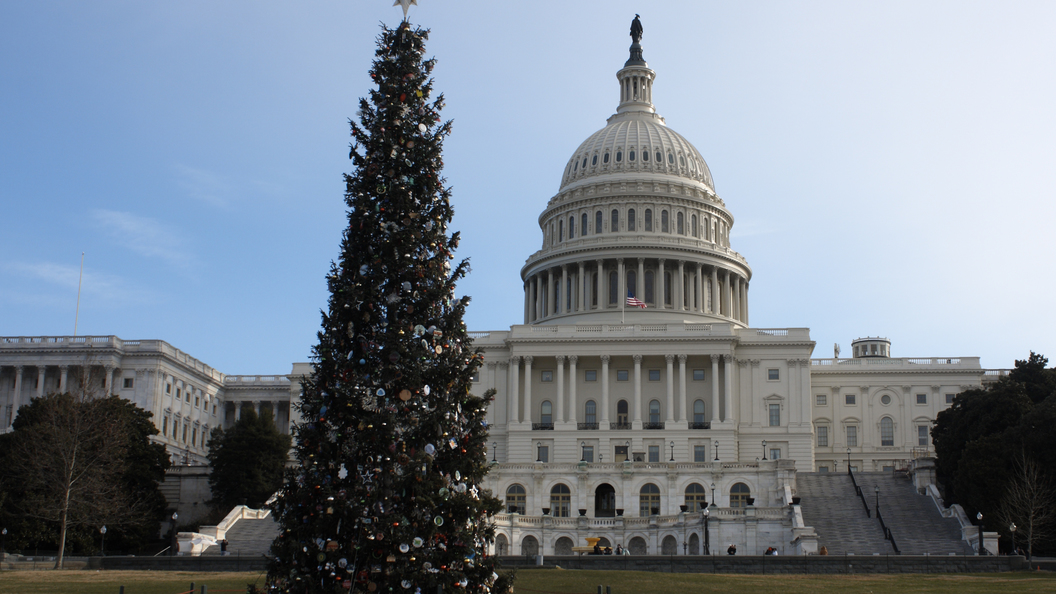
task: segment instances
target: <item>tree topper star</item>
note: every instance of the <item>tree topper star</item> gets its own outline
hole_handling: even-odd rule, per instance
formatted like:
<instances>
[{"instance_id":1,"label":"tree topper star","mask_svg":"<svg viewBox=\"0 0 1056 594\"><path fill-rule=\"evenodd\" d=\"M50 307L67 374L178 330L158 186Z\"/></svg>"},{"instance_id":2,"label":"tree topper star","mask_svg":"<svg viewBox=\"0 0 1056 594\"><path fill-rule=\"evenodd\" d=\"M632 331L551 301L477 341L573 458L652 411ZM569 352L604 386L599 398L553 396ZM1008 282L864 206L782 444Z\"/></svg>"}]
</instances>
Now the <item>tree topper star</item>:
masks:
<instances>
[{"instance_id":1,"label":"tree topper star","mask_svg":"<svg viewBox=\"0 0 1056 594\"><path fill-rule=\"evenodd\" d=\"M401 6L403 10L405 21L407 18L408 12L410 5L418 5L417 0L395 0L393 6Z\"/></svg>"}]
</instances>

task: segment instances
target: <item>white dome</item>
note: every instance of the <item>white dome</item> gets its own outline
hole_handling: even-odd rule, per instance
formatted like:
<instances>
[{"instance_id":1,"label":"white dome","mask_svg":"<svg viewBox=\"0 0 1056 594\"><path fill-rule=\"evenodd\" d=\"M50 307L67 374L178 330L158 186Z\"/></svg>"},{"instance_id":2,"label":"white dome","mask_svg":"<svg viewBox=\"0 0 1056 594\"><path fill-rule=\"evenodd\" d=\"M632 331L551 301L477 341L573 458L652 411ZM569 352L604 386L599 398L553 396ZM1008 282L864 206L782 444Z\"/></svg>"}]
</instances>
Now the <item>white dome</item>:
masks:
<instances>
[{"instance_id":1,"label":"white dome","mask_svg":"<svg viewBox=\"0 0 1056 594\"><path fill-rule=\"evenodd\" d=\"M701 183L713 194L715 190L710 170L698 150L683 137L663 124L655 114L640 112L613 115L609 124L586 139L579 147L568 162L561 184L561 189L578 181L614 174L624 174L634 172L672 175Z\"/></svg>"}]
</instances>

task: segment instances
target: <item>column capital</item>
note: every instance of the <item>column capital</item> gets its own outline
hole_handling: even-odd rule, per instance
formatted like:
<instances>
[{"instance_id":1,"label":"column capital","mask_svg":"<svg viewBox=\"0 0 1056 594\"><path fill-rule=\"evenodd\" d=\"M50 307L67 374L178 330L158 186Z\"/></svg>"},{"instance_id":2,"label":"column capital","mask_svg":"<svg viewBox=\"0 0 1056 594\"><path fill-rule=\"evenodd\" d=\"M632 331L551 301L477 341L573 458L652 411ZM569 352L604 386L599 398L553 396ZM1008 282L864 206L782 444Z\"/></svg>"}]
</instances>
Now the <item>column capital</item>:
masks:
<instances>
[{"instance_id":1,"label":"column capital","mask_svg":"<svg viewBox=\"0 0 1056 594\"><path fill-rule=\"evenodd\" d=\"M563 364L564 360L565 362L566 356L564 355L556 355L555 358L559 364Z\"/></svg>"},{"instance_id":2,"label":"column capital","mask_svg":"<svg viewBox=\"0 0 1056 594\"><path fill-rule=\"evenodd\" d=\"M643 356L640 354L635 354L633 357L635 364L640 364L642 360Z\"/></svg>"},{"instance_id":3,"label":"column capital","mask_svg":"<svg viewBox=\"0 0 1056 594\"><path fill-rule=\"evenodd\" d=\"M669 354L665 355L665 359L666 363L671 364L673 363L675 356L676 355Z\"/></svg>"},{"instance_id":4,"label":"column capital","mask_svg":"<svg viewBox=\"0 0 1056 594\"><path fill-rule=\"evenodd\" d=\"M750 362L748 359L742 359L744 358L740 359L736 359L736 361L740 367L745 368L747 368Z\"/></svg>"},{"instance_id":5,"label":"column capital","mask_svg":"<svg viewBox=\"0 0 1056 594\"><path fill-rule=\"evenodd\" d=\"M23 373L25 365L20 364L15 366L16 372L21 375Z\"/></svg>"},{"instance_id":6,"label":"column capital","mask_svg":"<svg viewBox=\"0 0 1056 594\"><path fill-rule=\"evenodd\" d=\"M526 364L531 365L534 359L534 357L533 356L523 356L522 358Z\"/></svg>"},{"instance_id":7,"label":"column capital","mask_svg":"<svg viewBox=\"0 0 1056 594\"><path fill-rule=\"evenodd\" d=\"M68 370L69 366L67 365L60 365L59 367L60 371L64 373Z\"/></svg>"},{"instance_id":8,"label":"column capital","mask_svg":"<svg viewBox=\"0 0 1056 594\"><path fill-rule=\"evenodd\" d=\"M606 354L605 355L601 355L601 360L605 365L609 364L611 360L611 356Z\"/></svg>"},{"instance_id":9,"label":"column capital","mask_svg":"<svg viewBox=\"0 0 1056 594\"><path fill-rule=\"evenodd\" d=\"M497 365L498 363L495 361L487 361L486 364L488 368L494 369Z\"/></svg>"},{"instance_id":10,"label":"column capital","mask_svg":"<svg viewBox=\"0 0 1056 594\"><path fill-rule=\"evenodd\" d=\"M760 366L761 362L761 360L757 359L751 359L750 362L752 366L752 367L756 368Z\"/></svg>"},{"instance_id":11,"label":"column capital","mask_svg":"<svg viewBox=\"0 0 1056 594\"><path fill-rule=\"evenodd\" d=\"M571 364L574 364L578 362L578 355L571 355L567 357Z\"/></svg>"},{"instance_id":12,"label":"column capital","mask_svg":"<svg viewBox=\"0 0 1056 594\"><path fill-rule=\"evenodd\" d=\"M658 258L658 262L661 266L666 262L666 258Z\"/></svg>"},{"instance_id":13,"label":"column capital","mask_svg":"<svg viewBox=\"0 0 1056 594\"><path fill-rule=\"evenodd\" d=\"M685 363L687 359L688 358L686 354L679 354L677 356L680 363Z\"/></svg>"},{"instance_id":14,"label":"column capital","mask_svg":"<svg viewBox=\"0 0 1056 594\"><path fill-rule=\"evenodd\" d=\"M622 266L624 262L624 258L620 257L622 258L617 258L617 263Z\"/></svg>"},{"instance_id":15,"label":"column capital","mask_svg":"<svg viewBox=\"0 0 1056 594\"><path fill-rule=\"evenodd\" d=\"M521 357L519 356L511 356L509 359L509 364L515 366L519 365Z\"/></svg>"},{"instance_id":16,"label":"column capital","mask_svg":"<svg viewBox=\"0 0 1056 594\"><path fill-rule=\"evenodd\" d=\"M497 363L500 369L503 368L508 368L510 362L506 361L500 361Z\"/></svg>"}]
</instances>

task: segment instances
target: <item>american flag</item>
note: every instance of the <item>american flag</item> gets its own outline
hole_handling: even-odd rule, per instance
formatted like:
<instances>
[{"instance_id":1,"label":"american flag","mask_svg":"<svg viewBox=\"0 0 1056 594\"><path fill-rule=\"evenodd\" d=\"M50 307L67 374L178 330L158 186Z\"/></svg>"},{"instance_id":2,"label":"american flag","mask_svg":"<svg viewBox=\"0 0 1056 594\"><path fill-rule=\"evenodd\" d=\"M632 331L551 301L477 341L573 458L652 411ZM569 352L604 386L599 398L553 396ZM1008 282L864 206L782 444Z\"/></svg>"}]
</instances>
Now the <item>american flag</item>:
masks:
<instances>
[{"instance_id":1,"label":"american flag","mask_svg":"<svg viewBox=\"0 0 1056 594\"><path fill-rule=\"evenodd\" d=\"M646 303L635 298L632 293L629 292L626 301L626 305L632 307L646 308L647 307Z\"/></svg>"}]
</instances>

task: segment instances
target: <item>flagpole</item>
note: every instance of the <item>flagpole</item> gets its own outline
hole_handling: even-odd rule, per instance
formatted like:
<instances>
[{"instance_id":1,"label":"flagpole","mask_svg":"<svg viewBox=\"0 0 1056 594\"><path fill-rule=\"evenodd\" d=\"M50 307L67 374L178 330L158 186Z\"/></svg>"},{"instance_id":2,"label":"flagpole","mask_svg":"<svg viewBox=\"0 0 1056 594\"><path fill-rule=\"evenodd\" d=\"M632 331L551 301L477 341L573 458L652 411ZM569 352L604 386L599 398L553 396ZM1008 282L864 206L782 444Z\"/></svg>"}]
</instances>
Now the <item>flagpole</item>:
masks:
<instances>
[{"instance_id":1,"label":"flagpole","mask_svg":"<svg viewBox=\"0 0 1056 594\"><path fill-rule=\"evenodd\" d=\"M79 316L79 302L81 291L81 287L83 279L83 272L84 252L82 252L82 255L80 267L80 271L78 287L75 315L75 325L73 335L75 338L77 335L77 331Z\"/></svg>"}]
</instances>

